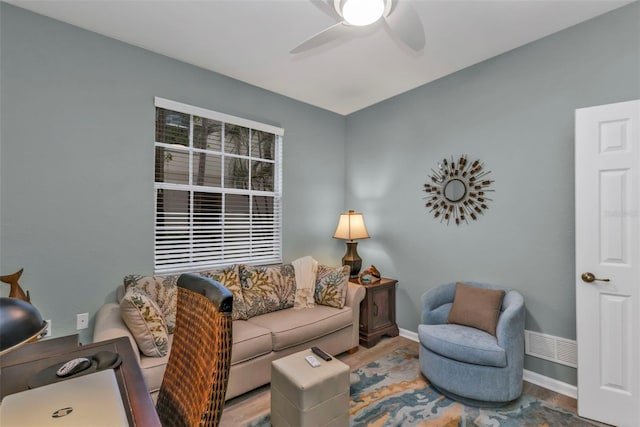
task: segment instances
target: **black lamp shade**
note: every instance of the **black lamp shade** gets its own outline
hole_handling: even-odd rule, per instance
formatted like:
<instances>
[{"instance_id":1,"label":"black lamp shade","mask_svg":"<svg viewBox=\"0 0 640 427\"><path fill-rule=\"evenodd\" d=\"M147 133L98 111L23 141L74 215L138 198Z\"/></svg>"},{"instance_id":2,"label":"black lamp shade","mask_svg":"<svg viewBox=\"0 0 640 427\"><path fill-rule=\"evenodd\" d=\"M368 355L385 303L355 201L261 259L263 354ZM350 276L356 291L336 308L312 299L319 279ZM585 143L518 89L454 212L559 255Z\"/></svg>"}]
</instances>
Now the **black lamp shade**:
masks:
<instances>
[{"instance_id":1,"label":"black lamp shade","mask_svg":"<svg viewBox=\"0 0 640 427\"><path fill-rule=\"evenodd\" d=\"M0 297L0 355L7 353L17 347L40 335L46 328L47 324L42 318L39 312L34 306L27 302L16 298L4 297Z\"/></svg>"}]
</instances>

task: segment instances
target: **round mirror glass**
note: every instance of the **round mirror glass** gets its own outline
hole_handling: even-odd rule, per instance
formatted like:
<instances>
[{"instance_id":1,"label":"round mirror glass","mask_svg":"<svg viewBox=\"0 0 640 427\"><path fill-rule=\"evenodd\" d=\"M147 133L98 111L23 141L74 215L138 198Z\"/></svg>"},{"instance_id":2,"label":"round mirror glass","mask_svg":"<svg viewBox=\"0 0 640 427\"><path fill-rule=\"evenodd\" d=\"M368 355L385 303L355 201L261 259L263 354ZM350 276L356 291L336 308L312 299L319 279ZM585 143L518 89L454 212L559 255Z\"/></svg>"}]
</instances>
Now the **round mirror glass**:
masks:
<instances>
[{"instance_id":1,"label":"round mirror glass","mask_svg":"<svg viewBox=\"0 0 640 427\"><path fill-rule=\"evenodd\" d=\"M452 179L445 184L443 191L446 199L451 202L457 202L461 200L465 197L466 193L466 188L465 183L458 179Z\"/></svg>"}]
</instances>

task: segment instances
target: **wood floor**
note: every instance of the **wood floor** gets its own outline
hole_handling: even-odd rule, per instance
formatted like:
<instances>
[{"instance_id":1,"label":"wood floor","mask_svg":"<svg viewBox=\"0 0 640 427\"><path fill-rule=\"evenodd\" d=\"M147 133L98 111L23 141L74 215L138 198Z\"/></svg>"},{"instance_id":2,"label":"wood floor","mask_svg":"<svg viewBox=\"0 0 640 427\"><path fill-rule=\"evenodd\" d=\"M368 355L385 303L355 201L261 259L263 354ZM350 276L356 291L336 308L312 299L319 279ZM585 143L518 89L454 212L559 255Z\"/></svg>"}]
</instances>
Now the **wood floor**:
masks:
<instances>
[{"instance_id":1,"label":"wood floor","mask_svg":"<svg viewBox=\"0 0 640 427\"><path fill-rule=\"evenodd\" d=\"M268 413L270 408L270 392L269 385L267 385L226 402L220 425L222 427L238 427ZM375 346L369 349L360 346L358 351L351 355L346 353L338 356L341 361L349 365L352 370L360 367L380 358L386 354L400 347L405 346L413 347L418 351L418 343L401 337L383 339ZM553 392L530 383L524 382L524 393L528 394L575 413L577 406L576 400L567 396Z\"/></svg>"}]
</instances>

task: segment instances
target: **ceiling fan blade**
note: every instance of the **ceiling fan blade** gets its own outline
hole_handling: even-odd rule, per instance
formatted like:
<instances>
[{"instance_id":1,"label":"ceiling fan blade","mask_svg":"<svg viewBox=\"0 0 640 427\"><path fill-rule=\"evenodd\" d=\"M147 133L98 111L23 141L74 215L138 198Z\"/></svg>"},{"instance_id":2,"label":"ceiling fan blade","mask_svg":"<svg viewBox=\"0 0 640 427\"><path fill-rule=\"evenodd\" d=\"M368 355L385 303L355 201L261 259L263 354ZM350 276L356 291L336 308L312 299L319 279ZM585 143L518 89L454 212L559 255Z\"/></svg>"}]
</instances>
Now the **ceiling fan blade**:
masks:
<instances>
[{"instance_id":1,"label":"ceiling fan blade","mask_svg":"<svg viewBox=\"0 0 640 427\"><path fill-rule=\"evenodd\" d=\"M328 0L331 4L324 0L310 0L310 2L324 13L334 19L338 21L342 20L342 17L338 13L335 8L333 4L333 0Z\"/></svg>"},{"instance_id":2,"label":"ceiling fan blade","mask_svg":"<svg viewBox=\"0 0 640 427\"><path fill-rule=\"evenodd\" d=\"M351 27L343 22L340 22L312 36L290 51L293 54L313 49L347 35L350 33Z\"/></svg>"},{"instance_id":3,"label":"ceiling fan blade","mask_svg":"<svg viewBox=\"0 0 640 427\"><path fill-rule=\"evenodd\" d=\"M387 23L391 29L404 43L415 51L419 51L423 49L425 45L425 36L424 29L419 16L413 7L406 1L399 0L391 12L386 18Z\"/></svg>"}]
</instances>

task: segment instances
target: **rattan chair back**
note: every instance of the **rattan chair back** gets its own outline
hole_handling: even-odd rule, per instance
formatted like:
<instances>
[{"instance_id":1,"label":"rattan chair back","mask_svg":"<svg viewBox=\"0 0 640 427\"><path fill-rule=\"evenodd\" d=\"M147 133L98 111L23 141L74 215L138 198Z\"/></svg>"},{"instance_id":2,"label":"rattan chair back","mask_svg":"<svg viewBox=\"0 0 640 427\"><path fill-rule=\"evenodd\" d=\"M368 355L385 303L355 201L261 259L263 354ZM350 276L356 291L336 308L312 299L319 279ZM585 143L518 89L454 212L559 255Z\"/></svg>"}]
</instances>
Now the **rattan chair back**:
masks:
<instances>
[{"instance_id":1,"label":"rattan chair back","mask_svg":"<svg viewBox=\"0 0 640 427\"><path fill-rule=\"evenodd\" d=\"M224 405L231 359L232 339L232 326L231 309L233 300L231 292L219 283L203 277L185 273L178 279L178 297L175 329L170 355L159 393L156 407L163 426L177 427L218 426Z\"/></svg>"}]
</instances>

